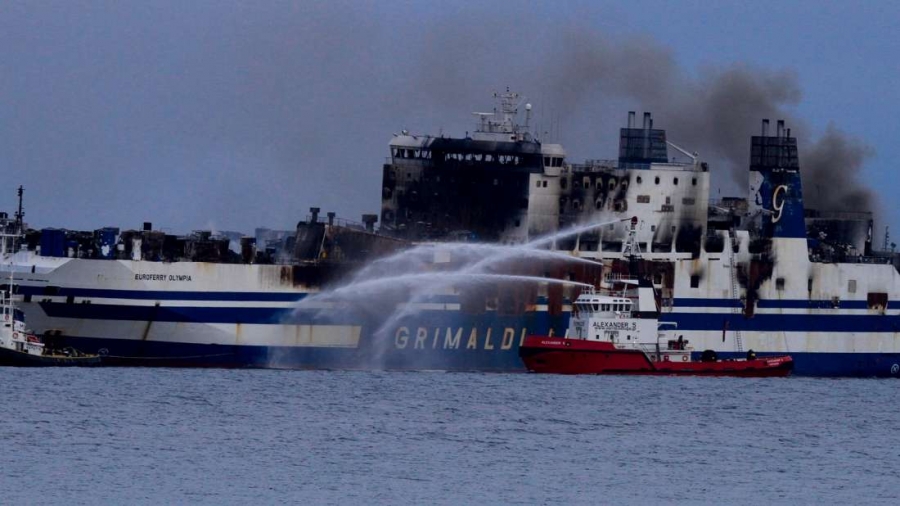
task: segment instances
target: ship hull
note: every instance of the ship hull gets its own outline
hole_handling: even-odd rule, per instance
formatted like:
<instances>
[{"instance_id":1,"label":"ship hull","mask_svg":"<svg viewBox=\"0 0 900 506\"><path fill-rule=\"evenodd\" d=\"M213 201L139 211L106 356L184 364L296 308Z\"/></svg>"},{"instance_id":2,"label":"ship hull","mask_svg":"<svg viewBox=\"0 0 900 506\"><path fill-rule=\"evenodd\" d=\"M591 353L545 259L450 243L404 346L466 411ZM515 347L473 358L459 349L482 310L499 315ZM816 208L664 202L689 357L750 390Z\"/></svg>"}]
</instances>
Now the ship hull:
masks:
<instances>
[{"instance_id":1,"label":"ship hull","mask_svg":"<svg viewBox=\"0 0 900 506\"><path fill-rule=\"evenodd\" d=\"M299 284L279 266L52 259L35 256L22 259L16 279L21 307L33 329L40 335L57 336L80 351L105 355L104 364L147 366L421 370L525 372L518 350L527 335L563 334L568 326L569 306L554 311L546 297L539 296L519 310L506 312L490 307L468 308L459 296L440 296L403 308L405 316L394 318L398 308L374 299L352 310L309 309L302 301L314 291ZM743 313L740 300L709 295L730 291L730 275L716 260L676 262L674 297L659 318L677 324L676 332L688 335L694 350L713 349L722 358L743 358L751 348L761 357L791 354L795 362L794 375L841 377L900 377L900 306L893 300L900 300L896 271L891 266L818 266L816 281L854 277L861 292L864 285L889 294L885 307L871 309L865 301L843 293L838 303L816 290L799 295L761 289L754 314ZM700 288L684 287L697 265L708 265ZM787 279L787 286L805 285L809 264L802 264L802 280ZM165 282L137 279L149 272Z\"/></svg>"},{"instance_id":2,"label":"ship hull","mask_svg":"<svg viewBox=\"0 0 900 506\"><path fill-rule=\"evenodd\" d=\"M692 360L686 355L682 356L683 361L669 361L669 356L663 355L665 360L657 362L641 350L617 348L613 343L559 338L552 338L535 336L527 339L519 352L528 372L551 374L591 375L721 376L738 377L784 377L789 375L793 368L793 360L788 356L765 358L717 360L710 361Z\"/></svg>"},{"instance_id":3,"label":"ship hull","mask_svg":"<svg viewBox=\"0 0 900 506\"><path fill-rule=\"evenodd\" d=\"M4 348L0 348L0 366L25 367L93 367L101 365L101 357L96 355L88 356L69 356L47 355L35 355Z\"/></svg>"}]
</instances>

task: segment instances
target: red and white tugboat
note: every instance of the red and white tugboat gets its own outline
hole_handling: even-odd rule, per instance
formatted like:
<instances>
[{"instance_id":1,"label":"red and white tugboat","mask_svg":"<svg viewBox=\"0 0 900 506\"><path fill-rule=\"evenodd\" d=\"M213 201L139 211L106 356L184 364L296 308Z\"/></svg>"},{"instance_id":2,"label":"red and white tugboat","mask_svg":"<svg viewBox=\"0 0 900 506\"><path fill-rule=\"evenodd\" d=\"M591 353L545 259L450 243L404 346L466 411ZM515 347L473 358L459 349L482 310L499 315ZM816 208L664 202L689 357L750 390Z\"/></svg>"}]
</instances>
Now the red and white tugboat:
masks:
<instances>
[{"instance_id":1,"label":"red and white tugboat","mask_svg":"<svg viewBox=\"0 0 900 506\"><path fill-rule=\"evenodd\" d=\"M527 336L518 353L529 371L539 373L582 374L700 375L713 376L768 377L789 375L793 367L792 357L786 356L757 358L751 349L744 359L718 360L714 350L704 350L697 361L693 359L694 350L681 335L675 336L675 323L658 321L659 311L652 284L647 280L612 278L605 283L605 290L588 289L579 295L574 303L573 314L565 337L540 336ZM633 256L640 255L633 240L636 222L634 218L626 252Z\"/></svg>"}]
</instances>

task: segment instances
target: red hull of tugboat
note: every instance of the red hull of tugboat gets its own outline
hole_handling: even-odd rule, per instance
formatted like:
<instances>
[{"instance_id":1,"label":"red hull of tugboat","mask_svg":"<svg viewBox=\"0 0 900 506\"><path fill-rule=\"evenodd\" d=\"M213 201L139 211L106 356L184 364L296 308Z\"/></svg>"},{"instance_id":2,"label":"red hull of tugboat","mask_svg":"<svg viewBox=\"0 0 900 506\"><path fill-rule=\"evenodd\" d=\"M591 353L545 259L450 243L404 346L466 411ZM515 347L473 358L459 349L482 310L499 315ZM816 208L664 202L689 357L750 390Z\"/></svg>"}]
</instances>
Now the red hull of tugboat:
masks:
<instances>
[{"instance_id":1,"label":"red hull of tugboat","mask_svg":"<svg viewBox=\"0 0 900 506\"><path fill-rule=\"evenodd\" d=\"M725 376L750 377L781 377L789 375L794 367L791 356L768 357L745 360L693 361L681 362L664 361L656 362L641 350L616 348L612 343L551 337L529 336L520 348L520 355L528 371L538 373L567 374L613 374L658 375Z\"/></svg>"}]
</instances>

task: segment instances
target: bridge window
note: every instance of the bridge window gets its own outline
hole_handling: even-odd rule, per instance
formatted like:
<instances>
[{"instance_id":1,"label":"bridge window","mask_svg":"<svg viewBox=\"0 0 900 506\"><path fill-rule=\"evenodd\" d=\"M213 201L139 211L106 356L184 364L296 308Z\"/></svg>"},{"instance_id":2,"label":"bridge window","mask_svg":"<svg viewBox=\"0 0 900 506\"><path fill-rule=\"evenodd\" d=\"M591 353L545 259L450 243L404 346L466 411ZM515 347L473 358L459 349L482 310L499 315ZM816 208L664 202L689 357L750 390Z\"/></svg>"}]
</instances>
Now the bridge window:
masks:
<instances>
[{"instance_id":1,"label":"bridge window","mask_svg":"<svg viewBox=\"0 0 900 506\"><path fill-rule=\"evenodd\" d=\"M785 288L785 279L780 277L776 279L776 289L782 292Z\"/></svg>"},{"instance_id":2,"label":"bridge window","mask_svg":"<svg viewBox=\"0 0 900 506\"><path fill-rule=\"evenodd\" d=\"M691 288L699 288L700 276L698 275L692 275L690 278L690 284Z\"/></svg>"}]
</instances>

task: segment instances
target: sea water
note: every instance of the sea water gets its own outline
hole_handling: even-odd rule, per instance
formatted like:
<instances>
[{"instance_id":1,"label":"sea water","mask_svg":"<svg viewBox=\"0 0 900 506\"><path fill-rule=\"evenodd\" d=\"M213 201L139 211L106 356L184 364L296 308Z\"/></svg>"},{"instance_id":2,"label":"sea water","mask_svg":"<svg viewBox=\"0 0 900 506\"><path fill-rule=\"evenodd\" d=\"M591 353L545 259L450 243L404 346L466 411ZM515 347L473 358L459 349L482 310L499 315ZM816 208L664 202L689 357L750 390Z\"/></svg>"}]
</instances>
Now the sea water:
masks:
<instances>
[{"instance_id":1,"label":"sea water","mask_svg":"<svg viewBox=\"0 0 900 506\"><path fill-rule=\"evenodd\" d=\"M119 369L0 369L0 504L529 504L533 503L602 504L716 503L721 504L894 504L900 497L900 382L888 380L765 379L561 376L483 374L237 370Z\"/></svg>"}]
</instances>

